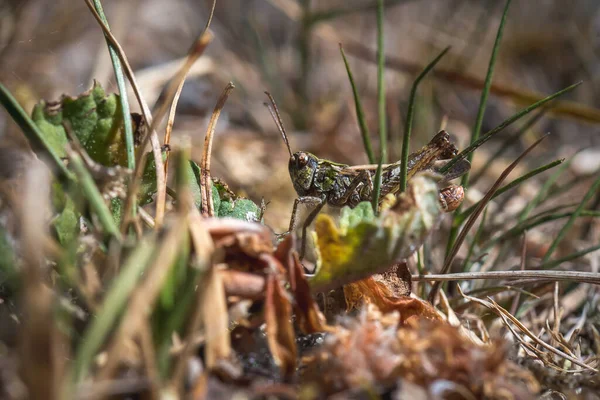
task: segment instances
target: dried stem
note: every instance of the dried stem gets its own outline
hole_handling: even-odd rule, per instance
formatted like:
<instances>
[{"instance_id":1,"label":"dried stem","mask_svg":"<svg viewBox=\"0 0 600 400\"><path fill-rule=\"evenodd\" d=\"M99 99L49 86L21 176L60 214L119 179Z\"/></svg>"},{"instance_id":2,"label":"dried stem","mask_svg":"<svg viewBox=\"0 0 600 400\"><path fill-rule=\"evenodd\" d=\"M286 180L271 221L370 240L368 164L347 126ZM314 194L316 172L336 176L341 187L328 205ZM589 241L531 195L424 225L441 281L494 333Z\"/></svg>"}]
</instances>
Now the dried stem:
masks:
<instances>
[{"instance_id":1,"label":"dried stem","mask_svg":"<svg viewBox=\"0 0 600 400\"><path fill-rule=\"evenodd\" d=\"M212 186L210 180L210 164L212 148L212 142L216 125L222 109L230 93L235 87L231 81L223 91L214 109L208 126L204 144L202 161L201 164L201 177L202 205L202 216L213 216L214 214L212 198Z\"/></svg>"}]
</instances>

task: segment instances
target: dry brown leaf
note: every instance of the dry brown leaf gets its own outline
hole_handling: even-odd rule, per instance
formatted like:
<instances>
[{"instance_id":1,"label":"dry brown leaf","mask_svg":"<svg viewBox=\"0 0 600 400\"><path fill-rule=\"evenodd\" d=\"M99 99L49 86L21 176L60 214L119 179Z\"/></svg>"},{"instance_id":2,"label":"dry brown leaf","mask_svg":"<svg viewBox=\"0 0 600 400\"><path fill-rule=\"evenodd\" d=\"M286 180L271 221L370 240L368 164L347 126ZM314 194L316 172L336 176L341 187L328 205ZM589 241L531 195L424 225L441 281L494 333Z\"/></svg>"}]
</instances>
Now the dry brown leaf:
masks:
<instances>
[{"instance_id":1,"label":"dry brown leaf","mask_svg":"<svg viewBox=\"0 0 600 400\"><path fill-rule=\"evenodd\" d=\"M268 345L275 362L281 370L283 376L290 377L295 370L297 357L297 349L295 339L295 335L291 320L292 314L292 307L289 300L276 275L269 275L267 279L267 287L265 303L265 310L266 330Z\"/></svg>"},{"instance_id":2,"label":"dry brown leaf","mask_svg":"<svg viewBox=\"0 0 600 400\"><path fill-rule=\"evenodd\" d=\"M348 310L360 307L365 304L374 304L380 310L385 313L398 311L400 316L400 323L405 324L414 319L424 318L439 321L443 320L433 306L429 303L417 298L406 296L396 297L388 286L384 282L376 280L372 277L365 279L344 286L344 295Z\"/></svg>"},{"instance_id":3,"label":"dry brown leaf","mask_svg":"<svg viewBox=\"0 0 600 400\"><path fill-rule=\"evenodd\" d=\"M290 283L295 301L295 311L299 327L305 334L320 332L329 331L333 328L327 326L325 319L318 306L311 294L308 282L302 270L302 266L299 260L297 253L293 252L293 260L289 270L290 274Z\"/></svg>"}]
</instances>

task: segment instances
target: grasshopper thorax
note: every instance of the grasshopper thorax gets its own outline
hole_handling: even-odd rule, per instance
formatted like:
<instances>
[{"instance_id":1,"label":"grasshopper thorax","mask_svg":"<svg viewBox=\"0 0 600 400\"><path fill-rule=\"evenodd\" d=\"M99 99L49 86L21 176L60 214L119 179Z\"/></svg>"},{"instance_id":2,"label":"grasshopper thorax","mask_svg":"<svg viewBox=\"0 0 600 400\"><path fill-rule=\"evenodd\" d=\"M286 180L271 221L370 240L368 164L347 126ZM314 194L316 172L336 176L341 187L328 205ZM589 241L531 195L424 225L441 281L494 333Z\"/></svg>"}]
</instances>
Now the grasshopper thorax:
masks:
<instances>
[{"instance_id":1,"label":"grasshopper thorax","mask_svg":"<svg viewBox=\"0 0 600 400\"><path fill-rule=\"evenodd\" d=\"M308 194L312 185L314 176L319 164L318 158L310 153L300 151L295 153L290 157L288 166L291 179L298 195L303 196Z\"/></svg>"}]
</instances>

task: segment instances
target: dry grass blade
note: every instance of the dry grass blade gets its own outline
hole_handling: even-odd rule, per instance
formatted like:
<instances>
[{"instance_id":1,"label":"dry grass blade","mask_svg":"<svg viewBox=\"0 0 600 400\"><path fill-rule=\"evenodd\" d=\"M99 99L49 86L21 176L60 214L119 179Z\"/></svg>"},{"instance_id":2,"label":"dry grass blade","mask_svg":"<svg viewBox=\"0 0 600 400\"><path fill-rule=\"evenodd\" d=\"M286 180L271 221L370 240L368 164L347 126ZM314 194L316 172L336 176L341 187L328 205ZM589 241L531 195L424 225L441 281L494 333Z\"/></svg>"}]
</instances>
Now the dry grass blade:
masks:
<instances>
[{"instance_id":1,"label":"dry grass blade","mask_svg":"<svg viewBox=\"0 0 600 400\"><path fill-rule=\"evenodd\" d=\"M156 361L157 358L152 335L152 328L149 319L145 319L142 323L138 331L137 340L143 362L145 373L149 383L149 400L156 400L160 399L160 377Z\"/></svg>"},{"instance_id":2,"label":"dry grass blade","mask_svg":"<svg viewBox=\"0 0 600 400\"><path fill-rule=\"evenodd\" d=\"M174 86L176 86L169 112L163 146L169 147L174 121L178 101L187 77L192 67L202 54L214 37L209 30L216 5L216 0L214 0L212 6L206 26L200 35L189 50L185 61L171 81L168 91ZM166 201L166 195L168 176L168 165L170 154L167 150L164 168L165 177L163 186L157 186L157 204L156 211L157 215L157 219L161 220L165 212L166 202L158 203L158 199ZM156 113L160 114L167 103L165 102ZM166 96L169 100L171 96Z\"/></svg>"},{"instance_id":3,"label":"dry grass blade","mask_svg":"<svg viewBox=\"0 0 600 400\"><path fill-rule=\"evenodd\" d=\"M45 168L39 164L31 165L26 176L24 199L20 209L24 260L21 273L22 297L24 314L23 321L19 334L21 361L20 368L22 379L28 390L30 398L60 399L61 382L63 377L65 354L61 354L65 346L59 342L60 333L56 324L54 295L45 282L47 278L43 250L43 244L47 234L43 227L47 226L46 213L50 206L50 179Z\"/></svg>"},{"instance_id":4,"label":"dry grass blade","mask_svg":"<svg viewBox=\"0 0 600 400\"><path fill-rule=\"evenodd\" d=\"M206 48L212 40L213 36L209 31L205 31L197 40L190 51L184 64L175 78L179 78L178 84L169 112L165 134L164 145L167 149L169 148L176 110L179 98L188 74L196 60L201 56ZM157 193L157 199L166 199L166 195L168 176L168 168L170 153L171 152L167 150L164 166L165 178L164 185L157 188L157 192L162 192L159 196ZM157 211L157 219L161 219L164 216L166 203L157 204L156 213Z\"/></svg>"},{"instance_id":5,"label":"dry grass blade","mask_svg":"<svg viewBox=\"0 0 600 400\"><path fill-rule=\"evenodd\" d=\"M217 269L217 265L212 265L201 281L202 290L198 290L196 300L191 313L183 342L183 348L173 369L170 386L180 393L183 387L183 378L187 368L187 361L199 344L196 339L199 335L199 328L204 326L205 348L205 362L208 369L215 368L220 360L231 356L231 349L230 336L228 330L228 316L222 276Z\"/></svg>"},{"instance_id":6,"label":"dry grass blade","mask_svg":"<svg viewBox=\"0 0 600 400\"><path fill-rule=\"evenodd\" d=\"M512 163L505 169L481 201L473 213L469 218L457 238L445 261L440 274L446 274L450 267L453 260L465 239L470 229L474 224L479 216L496 192L502 183L519 163L530 152L543 140L548 136L546 135L539 139L527 149ZM439 281L434 284L429 295L429 301L433 304L442 281Z\"/></svg>"},{"instance_id":7,"label":"dry grass blade","mask_svg":"<svg viewBox=\"0 0 600 400\"><path fill-rule=\"evenodd\" d=\"M141 276L150 263L154 254L153 250L156 244L155 237L146 237L139 242L122 267L119 274L113 281L104 298L102 306L96 313L96 317L90 321L84 333L79 346L74 364L74 377L77 382L83 381L87 375L96 354L103 344L128 301L130 293L134 290Z\"/></svg>"},{"instance_id":8,"label":"dry grass blade","mask_svg":"<svg viewBox=\"0 0 600 400\"><path fill-rule=\"evenodd\" d=\"M541 340L526 327L515 317L497 303L491 299L488 301L477 298L464 294L458 286L461 295L466 299L482 305L493 311L502 318L506 326L510 326L509 321L515 325L526 335L533 341L549 351L561 357L566 359L579 366L588 370L598 373L599 371L576 358L556 348Z\"/></svg>"},{"instance_id":9,"label":"dry grass blade","mask_svg":"<svg viewBox=\"0 0 600 400\"><path fill-rule=\"evenodd\" d=\"M127 76L133 89L148 127L148 134L142 139L140 148L136 159L134 177L130 185L129 191L125 207L123 224L121 228L122 233L125 233L126 228L129 224L129 218L136 202L136 195L146 163L146 158L144 150L150 140L152 147L152 151L155 162L156 171L157 187L161 187L165 185L165 176L160 144L155 128L155 124L159 122L161 118L153 120L152 115L146 101L142 95L134 75L133 71L121 46L104 22L98 13L90 0L85 0L88 7L102 29L107 40L112 45L123 65ZM166 198L159 197L164 195L164 193L158 193L157 204L165 204ZM156 228L159 228L162 224L162 220L155 220Z\"/></svg>"},{"instance_id":10,"label":"dry grass blade","mask_svg":"<svg viewBox=\"0 0 600 400\"><path fill-rule=\"evenodd\" d=\"M188 75L192 67L213 39L213 35L209 31L205 31L201 35L195 42L188 54L182 66L173 79L178 82L175 94L169 110L164 140L163 144L169 146L174 122L177 105L184 85ZM165 173L167 172L170 153L168 153L165 162Z\"/></svg>"},{"instance_id":11,"label":"dry grass blade","mask_svg":"<svg viewBox=\"0 0 600 400\"><path fill-rule=\"evenodd\" d=\"M161 240L161 244L152 264L146 271L144 279L133 292L129 301L121 323L111 342L107 351L107 362L98 375L99 380L111 378L116 367L118 366L128 341L134 338L143 326L147 322L163 283L180 252L181 245L187 233L187 228L181 217L174 221L167 234Z\"/></svg>"},{"instance_id":12,"label":"dry grass blade","mask_svg":"<svg viewBox=\"0 0 600 400\"><path fill-rule=\"evenodd\" d=\"M223 91L219 98L217 103L214 109L210 120L208 126L204 144L201 166L201 175L200 180L202 195L202 216L213 216L214 214L212 198L212 185L210 179L210 163L211 159L212 143L217 122L221 112L230 93L235 87L232 82L230 82Z\"/></svg>"},{"instance_id":13,"label":"dry grass blade","mask_svg":"<svg viewBox=\"0 0 600 400\"><path fill-rule=\"evenodd\" d=\"M183 348L172 370L171 379L171 386L175 388L180 388L182 383L182 377L186 370L188 357L196 350L198 343L194 340L198 335L198 330L202 323L203 313L201 307L205 289L199 290L196 295L196 305L188 319L186 335L183 339ZM202 269L206 269L211 268L210 261L213 250L213 244L209 234L202 225L203 221L199 214L188 216L191 240L194 245L196 261L196 266Z\"/></svg>"}]
</instances>

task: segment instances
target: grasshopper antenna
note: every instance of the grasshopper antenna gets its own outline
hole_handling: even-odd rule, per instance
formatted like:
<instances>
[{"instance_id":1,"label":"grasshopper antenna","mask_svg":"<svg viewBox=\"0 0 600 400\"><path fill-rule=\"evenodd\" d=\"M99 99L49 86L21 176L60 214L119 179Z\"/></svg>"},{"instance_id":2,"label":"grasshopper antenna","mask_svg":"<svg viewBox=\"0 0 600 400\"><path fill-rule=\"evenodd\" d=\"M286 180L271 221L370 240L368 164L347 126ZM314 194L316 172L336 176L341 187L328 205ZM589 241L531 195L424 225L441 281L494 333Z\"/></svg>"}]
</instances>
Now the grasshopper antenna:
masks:
<instances>
[{"instance_id":1,"label":"grasshopper antenna","mask_svg":"<svg viewBox=\"0 0 600 400\"><path fill-rule=\"evenodd\" d=\"M289 143L285 129L283 125L281 117L273 97L268 91L263 92L267 95L271 103L270 105L265 102L264 105L266 106L270 113L280 133L281 134L286 145L291 158L293 155Z\"/></svg>"}]
</instances>

